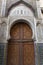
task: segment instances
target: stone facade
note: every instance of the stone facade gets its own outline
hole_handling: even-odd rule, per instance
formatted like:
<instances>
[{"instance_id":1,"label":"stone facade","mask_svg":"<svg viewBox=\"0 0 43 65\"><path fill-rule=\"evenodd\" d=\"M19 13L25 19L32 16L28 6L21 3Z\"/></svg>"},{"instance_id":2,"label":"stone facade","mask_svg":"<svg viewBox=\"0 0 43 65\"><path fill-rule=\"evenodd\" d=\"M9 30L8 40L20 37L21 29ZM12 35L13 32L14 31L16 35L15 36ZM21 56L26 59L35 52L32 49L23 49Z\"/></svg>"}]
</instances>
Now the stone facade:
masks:
<instances>
[{"instance_id":1,"label":"stone facade","mask_svg":"<svg viewBox=\"0 0 43 65\"><path fill-rule=\"evenodd\" d=\"M34 39L34 45L35 45L35 65L39 65L40 60L39 60L38 54L40 53L38 51L37 49L38 49L38 46L41 46L40 44L42 43L42 46L43 46L43 19L42 20L41 9L40 9L40 5L38 0L0 0L0 45L3 44L5 47L4 48L5 48L5 50L4 50L4 60L6 60L6 56L7 54L5 53L7 48L7 43L8 41L7 41L10 38L10 29L11 29L11 27L13 25L13 23L15 23L16 20L18 20L18 19L23 19L29 21L27 23L30 24L31 27L33 32L33 35L32 38ZM4 61L5 63L4 65L6 65L6 61ZM43 65L43 63L41 64L40 65ZM3 64L2 64L3 65Z\"/></svg>"}]
</instances>

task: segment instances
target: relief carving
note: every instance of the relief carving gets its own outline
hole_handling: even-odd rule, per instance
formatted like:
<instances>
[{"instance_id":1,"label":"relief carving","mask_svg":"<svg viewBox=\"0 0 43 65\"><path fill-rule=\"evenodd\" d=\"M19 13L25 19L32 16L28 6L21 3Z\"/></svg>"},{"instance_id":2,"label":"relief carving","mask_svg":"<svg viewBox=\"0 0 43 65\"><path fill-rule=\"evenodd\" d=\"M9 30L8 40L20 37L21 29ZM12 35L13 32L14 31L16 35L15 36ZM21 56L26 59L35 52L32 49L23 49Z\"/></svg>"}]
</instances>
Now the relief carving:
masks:
<instances>
[{"instance_id":1,"label":"relief carving","mask_svg":"<svg viewBox=\"0 0 43 65\"><path fill-rule=\"evenodd\" d=\"M39 42L43 40L43 24L38 23L37 26L37 38Z\"/></svg>"},{"instance_id":2,"label":"relief carving","mask_svg":"<svg viewBox=\"0 0 43 65\"><path fill-rule=\"evenodd\" d=\"M7 26L5 22L1 22L3 23L0 23L0 40L6 39L6 34Z\"/></svg>"}]
</instances>

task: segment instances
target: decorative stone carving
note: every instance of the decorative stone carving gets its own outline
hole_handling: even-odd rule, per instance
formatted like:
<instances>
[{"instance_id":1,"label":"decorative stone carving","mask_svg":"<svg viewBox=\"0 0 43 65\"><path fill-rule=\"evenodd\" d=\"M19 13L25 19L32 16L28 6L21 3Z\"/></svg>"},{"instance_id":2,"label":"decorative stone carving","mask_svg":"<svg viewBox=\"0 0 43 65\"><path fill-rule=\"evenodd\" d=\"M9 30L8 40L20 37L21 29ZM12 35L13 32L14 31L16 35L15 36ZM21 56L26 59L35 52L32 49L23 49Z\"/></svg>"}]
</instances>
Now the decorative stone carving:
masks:
<instances>
[{"instance_id":1,"label":"decorative stone carving","mask_svg":"<svg viewBox=\"0 0 43 65\"><path fill-rule=\"evenodd\" d=\"M35 36L34 32L35 34L35 25L33 24L37 24L35 22L37 21L34 21L34 14L32 10L31 12L31 9L27 7L23 4L21 4L11 9L10 13L9 11L8 22L8 37L11 37L9 36L10 34L10 30L12 25L16 23L15 21L18 20L22 19L28 21L25 23L28 23L32 29L33 32L33 37L31 38L36 38L34 36Z\"/></svg>"},{"instance_id":2,"label":"decorative stone carving","mask_svg":"<svg viewBox=\"0 0 43 65\"><path fill-rule=\"evenodd\" d=\"M19 1L21 0L7 0L7 8L9 9L11 6L12 5L18 2Z\"/></svg>"},{"instance_id":3,"label":"decorative stone carving","mask_svg":"<svg viewBox=\"0 0 43 65\"><path fill-rule=\"evenodd\" d=\"M12 9L9 14L9 16L34 16L34 14L31 10L31 9L27 7L23 4L21 4L13 8Z\"/></svg>"},{"instance_id":4,"label":"decorative stone carving","mask_svg":"<svg viewBox=\"0 0 43 65\"><path fill-rule=\"evenodd\" d=\"M7 26L5 22L4 22L0 24L0 40L2 40L6 39L6 38Z\"/></svg>"},{"instance_id":5,"label":"decorative stone carving","mask_svg":"<svg viewBox=\"0 0 43 65\"><path fill-rule=\"evenodd\" d=\"M2 0L2 6L1 13L1 17L5 16L6 10L6 1L8 0Z\"/></svg>"},{"instance_id":6,"label":"decorative stone carving","mask_svg":"<svg viewBox=\"0 0 43 65\"><path fill-rule=\"evenodd\" d=\"M43 24L40 24L40 22L37 26L37 39L39 42L43 42Z\"/></svg>"}]
</instances>

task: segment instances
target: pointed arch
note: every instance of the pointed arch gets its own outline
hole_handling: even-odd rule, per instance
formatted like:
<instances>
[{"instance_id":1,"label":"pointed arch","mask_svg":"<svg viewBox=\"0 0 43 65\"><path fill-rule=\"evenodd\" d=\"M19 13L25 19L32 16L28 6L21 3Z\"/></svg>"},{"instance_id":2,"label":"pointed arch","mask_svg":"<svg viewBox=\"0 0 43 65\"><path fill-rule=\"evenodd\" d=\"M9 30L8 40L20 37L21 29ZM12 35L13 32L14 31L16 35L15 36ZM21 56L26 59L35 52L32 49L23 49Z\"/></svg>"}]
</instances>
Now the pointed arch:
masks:
<instances>
[{"instance_id":1,"label":"pointed arch","mask_svg":"<svg viewBox=\"0 0 43 65\"><path fill-rule=\"evenodd\" d=\"M16 3L11 5L6 14L6 16L8 16L10 11L13 7L15 7L20 4L24 4L25 5L33 11L34 14L35 12L35 11L33 7L29 4L24 1L20 1L16 2Z\"/></svg>"}]
</instances>

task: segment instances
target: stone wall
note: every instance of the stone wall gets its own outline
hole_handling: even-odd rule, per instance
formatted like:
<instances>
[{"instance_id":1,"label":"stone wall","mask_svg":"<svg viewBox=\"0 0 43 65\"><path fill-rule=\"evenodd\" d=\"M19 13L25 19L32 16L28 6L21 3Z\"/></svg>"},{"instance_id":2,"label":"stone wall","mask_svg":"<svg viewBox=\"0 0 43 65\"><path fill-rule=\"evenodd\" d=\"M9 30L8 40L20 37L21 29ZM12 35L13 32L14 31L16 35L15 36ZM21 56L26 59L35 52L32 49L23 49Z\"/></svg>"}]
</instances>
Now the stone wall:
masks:
<instances>
[{"instance_id":1,"label":"stone wall","mask_svg":"<svg viewBox=\"0 0 43 65\"><path fill-rule=\"evenodd\" d=\"M40 45L41 42L43 44L43 20L41 15L41 9L40 9L39 1L36 0L0 0L0 44L2 44L3 43L3 45L6 46L4 47L5 48L4 51L3 50L0 51L4 52L4 56L5 58L4 59L5 60L4 62L5 62L5 64L4 65L6 65L6 62L5 61L6 61L6 54L5 51L7 51L6 47L7 48L7 43L9 42L7 40L9 40L10 37L10 29L13 23L15 23L16 20L18 20L18 19L23 19L29 21L27 23L30 23L30 26L32 29L33 30L33 39L34 39L34 45L35 45L35 63L36 63L36 65L39 65L39 62L40 62L38 57L37 57L40 52L38 53L37 49L39 48L38 43ZM24 14L26 13L29 12L29 14ZM21 14L21 11L22 11L22 14ZM22 9L23 7L24 9ZM25 8L27 9L25 10ZM15 12L15 10L17 11ZM14 12L16 13L14 14ZM18 12L18 11L20 11ZM20 6L21 6L21 7ZM21 8L22 7L22 8ZM18 8L19 8L19 9ZM21 9L20 9L21 8ZM20 13L20 14L19 14ZM0 45L1 46L1 45ZM43 46L43 45L42 45ZM3 47L3 46L2 46ZM1 48L1 47L0 47Z\"/></svg>"}]
</instances>

